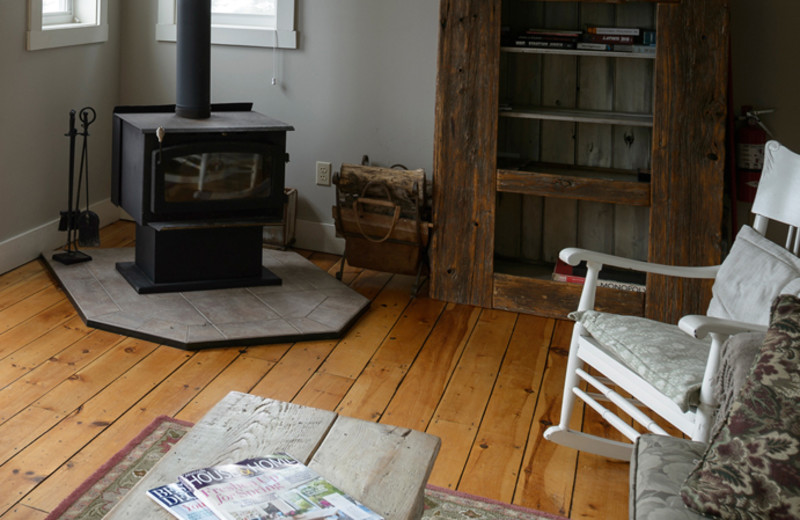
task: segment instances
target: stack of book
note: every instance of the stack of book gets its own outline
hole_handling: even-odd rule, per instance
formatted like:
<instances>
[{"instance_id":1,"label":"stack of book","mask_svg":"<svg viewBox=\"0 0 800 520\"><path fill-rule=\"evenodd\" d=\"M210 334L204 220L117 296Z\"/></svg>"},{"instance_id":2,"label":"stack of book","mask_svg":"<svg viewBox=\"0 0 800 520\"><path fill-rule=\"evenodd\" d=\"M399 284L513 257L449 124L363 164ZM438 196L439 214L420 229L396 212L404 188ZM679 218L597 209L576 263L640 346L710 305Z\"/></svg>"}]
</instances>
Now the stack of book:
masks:
<instances>
[{"instance_id":1,"label":"stack of book","mask_svg":"<svg viewBox=\"0 0 800 520\"><path fill-rule=\"evenodd\" d=\"M644 273L625 269L616 269L608 267L604 267L600 272L598 278L597 286L622 290L642 293L646 291L646 274ZM579 284L585 283L585 278L587 270L586 264L583 262L576 266L572 266L558 259L551 278L556 281Z\"/></svg>"},{"instance_id":2,"label":"stack of book","mask_svg":"<svg viewBox=\"0 0 800 520\"><path fill-rule=\"evenodd\" d=\"M589 26L584 30L532 28L527 29L513 38L513 45L517 47L527 47L561 49L571 49L646 53L655 53L655 31L631 27L607 27ZM509 30L506 25L503 34L503 42L509 42Z\"/></svg>"},{"instance_id":3,"label":"stack of book","mask_svg":"<svg viewBox=\"0 0 800 520\"><path fill-rule=\"evenodd\" d=\"M594 50L624 52L655 53L655 31L631 27L606 27L588 26L576 48L584 50Z\"/></svg>"},{"instance_id":4,"label":"stack of book","mask_svg":"<svg viewBox=\"0 0 800 520\"><path fill-rule=\"evenodd\" d=\"M514 45L518 47L533 47L544 48L567 49L575 49L584 31L579 30L557 29L546 29L530 28L515 37Z\"/></svg>"},{"instance_id":5,"label":"stack of book","mask_svg":"<svg viewBox=\"0 0 800 520\"><path fill-rule=\"evenodd\" d=\"M333 518L339 520L383 520L381 516L341 491L299 461L284 452L277 454L194 470L179 476L176 482L148 490L147 495L178 519L185 520L235 520L268 519L290 517L296 520L309 520L321 518Z\"/></svg>"}]
</instances>

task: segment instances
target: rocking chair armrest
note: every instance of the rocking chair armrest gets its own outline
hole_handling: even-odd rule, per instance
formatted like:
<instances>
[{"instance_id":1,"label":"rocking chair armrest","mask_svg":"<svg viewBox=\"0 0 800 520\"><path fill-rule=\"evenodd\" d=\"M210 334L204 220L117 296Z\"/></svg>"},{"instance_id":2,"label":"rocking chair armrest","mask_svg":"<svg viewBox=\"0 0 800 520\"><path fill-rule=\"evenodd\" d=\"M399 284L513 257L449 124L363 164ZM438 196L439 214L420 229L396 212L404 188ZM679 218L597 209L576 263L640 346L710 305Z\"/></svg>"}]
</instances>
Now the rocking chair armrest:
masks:
<instances>
[{"instance_id":1,"label":"rocking chair armrest","mask_svg":"<svg viewBox=\"0 0 800 520\"><path fill-rule=\"evenodd\" d=\"M681 330L694 337L700 339L704 338L710 333L714 333L726 336L747 332L766 332L768 327L764 325L741 322L720 318L711 317L702 315L688 315L681 318L678 324Z\"/></svg>"},{"instance_id":2,"label":"rocking chair armrest","mask_svg":"<svg viewBox=\"0 0 800 520\"><path fill-rule=\"evenodd\" d=\"M719 269L719 265L693 267L695 266L676 266L646 262L579 248L565 248L560 251L559 256L561 260L571 265L577 265L582 261L603 265L607 265L649 273L686 278L714 279Z\"/></svg>"}]
</instances>

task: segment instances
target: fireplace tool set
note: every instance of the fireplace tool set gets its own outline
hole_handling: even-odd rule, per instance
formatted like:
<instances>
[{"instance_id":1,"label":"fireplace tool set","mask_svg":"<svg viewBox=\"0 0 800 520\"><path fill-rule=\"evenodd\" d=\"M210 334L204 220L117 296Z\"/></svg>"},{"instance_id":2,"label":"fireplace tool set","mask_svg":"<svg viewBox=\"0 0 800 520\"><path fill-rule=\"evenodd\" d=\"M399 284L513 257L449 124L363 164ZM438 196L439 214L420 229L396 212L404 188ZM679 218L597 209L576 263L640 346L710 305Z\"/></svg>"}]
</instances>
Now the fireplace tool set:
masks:
<instances>
[{"instance_id":1,"label":"fireplace tool set","mask_svg":"<svg viewBox=\"0 0 800 520\"><path fill-rule=\"evenodd\" d=\"M53 259L64 264L72 264L92 260L91 256L78 250L76 244L85 247L99 246L99 217L89 209L88 145L89 127L96 119L96 111L91 107L85 107L77 114L81 121L82 131L78 131L75 124L76 112L73 108L69 113L69 131L66 135L70 141L68 177L68 202L67 211L60 212L59 231L67 231L67 244L64 252L54 254ZM77 189L74 191L75 171L74 167L76 138L80 134L83 138L81 156L77 182ZM86 207L84 211L80 211L82 183L85 185ZM73 199L75 203L73 208Z\"/></svg>"}]
</instances>

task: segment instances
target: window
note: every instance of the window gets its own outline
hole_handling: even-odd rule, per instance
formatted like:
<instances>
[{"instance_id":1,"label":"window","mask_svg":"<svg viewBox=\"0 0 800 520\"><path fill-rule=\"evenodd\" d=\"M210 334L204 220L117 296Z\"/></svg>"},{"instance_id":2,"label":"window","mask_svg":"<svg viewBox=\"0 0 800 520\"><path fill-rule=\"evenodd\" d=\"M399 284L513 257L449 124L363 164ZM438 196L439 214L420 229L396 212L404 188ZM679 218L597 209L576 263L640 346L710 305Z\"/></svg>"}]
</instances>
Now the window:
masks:
<instances>
[{"instance_id":1,"label":"window","mask_svg":"<svg viewBox=\"0 0 800 520\"><path fill-rule=\"evenodd\" d=\"M73 13L73 4L72 0L42 0L42 25L45 26L49 25L73 23L75 21Z\"/></svg>"},{"instance_id":2,"label":"window","mask_svg":"<svg viewBox=\"0 0 800 520\"><path fill-rule=\"evenodd\" d=\"M212 25L223 26L242 26L260 27L274 30L276 26L276 20L277 4L276 0L211 0Z\"/></svg>"},{"instance_id":3,"label":"window","mask_svg":"<svg viewBox=\"0 0 800 520\"><path fill-rule=\"evenodd\" d=\"M108 40L107 5L108 0L28 0L29 14L28 21L27 50L38 50L59 47L103 42Z\"/></svg>"},{"instance_id":4,"label":"window","mask_svg":"<svg viewBox=\"0 0 800 520\"><path fill-rule=\"evenodd\" d=\"M294 27L294 0L212 0L212 31L211 36L212 44L288 48L297 48L296 33ZM175 41L176 35L176 0L159 0L158 24L156 28L156 38L161 41Z\"/></svg>"}]
</instances>

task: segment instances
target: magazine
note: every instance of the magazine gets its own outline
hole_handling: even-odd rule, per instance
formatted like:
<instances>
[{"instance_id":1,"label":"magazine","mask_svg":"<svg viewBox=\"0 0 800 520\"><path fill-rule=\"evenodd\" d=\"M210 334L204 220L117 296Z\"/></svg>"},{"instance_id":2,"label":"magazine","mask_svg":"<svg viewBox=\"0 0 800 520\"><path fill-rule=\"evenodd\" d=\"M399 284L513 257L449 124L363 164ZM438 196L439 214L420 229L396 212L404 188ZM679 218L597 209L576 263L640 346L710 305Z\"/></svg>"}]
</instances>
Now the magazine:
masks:
<instances>
[{"instance_id":1,"label":"magazine","mask_svg":"<svg viewBox=\"0 0 800 520\"><path fill-rule=\"evenodd\" d=\"M194 470L180 476L180 482L222 520L267 520L291 517L295 520L310 520L320 518L344 520L383 520L380 516L344 493L306 466L286 453L277 454L245 460L234 464L228 464Z\"/></svg>"},{"instance_id":2,"label":"magazine","mask_svg":"<svg viewBox=\"0 0 800 520\"><path fill-rule=\"evenodd\" d=\"M179 482L177 482L151 489L147 491L147 495L157 503L163 507L174 516L182 520L217 520L217 516L204 504L197 499L196 497Z\"/></svg>"}]
</instances>

